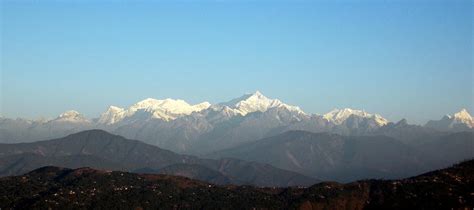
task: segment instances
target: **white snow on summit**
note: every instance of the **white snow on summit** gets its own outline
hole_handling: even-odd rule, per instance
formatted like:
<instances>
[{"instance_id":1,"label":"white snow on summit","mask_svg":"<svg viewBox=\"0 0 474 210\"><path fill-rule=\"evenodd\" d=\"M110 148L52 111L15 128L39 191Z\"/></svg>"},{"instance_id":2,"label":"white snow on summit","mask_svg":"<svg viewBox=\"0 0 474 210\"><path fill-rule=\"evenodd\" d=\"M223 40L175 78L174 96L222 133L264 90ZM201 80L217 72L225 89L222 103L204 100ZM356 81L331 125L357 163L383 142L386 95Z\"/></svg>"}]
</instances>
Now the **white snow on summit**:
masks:
<instances>
[{"instance_id":1,"label":"white snow on summit","mask_svg":"<svg viewBox=\"0 0 474 210\"><path fill-rule=\"evenodd\" d=\"M78 112L74 110L69 110L59 115L54 121L61 122L68 122L79 123L84 122L88 122L90 121L83 116L83 115Z\"/></svg>"},{"instance_id":2,"label":"white snow on summit","mask_svg":"<svg viewBox=\"0 0 474 210\"><path fill-rule=\"evenodd\" d=\"M240 97L227 102L212 105L208 102L203 102L198 104L192 105L183 100L169 98L161 100L148 98L138 102L127 108L123 108L114 106L110 106L107 110L100 115L96 122L103 125L111 125L119 123L125 120L130 123L144 120L155 119L160 119L166 121L171 121L181 117L185 116L211 108L222 114L216 116L222 116L227 119L239 115L244 116L250 113L257 112L265 112L270 109L274 108L287 110L295 115L307 115L297 106L288 105L277 99L271 99L265 96L261 92L257 91L251 94L246 94ZM350 116L354 115L358 117L371 119L379 126L387 125L388 121L378 114L371 114L364 111L345 108L347 109L336 109L322 116L325 119L337 125L344 123ZM59 116L55 121L82 122L91 122L76 111L68 111ZM455 114L454 118L460 122L468 122L473 125L472 118L465 109L460 112Z\"/></svg>"},{"instance_id":3,"label":"white snow on summit","mask_svg":"<svg viewBox=\"0 0 474 210\"><path fill-rule=\"evenodd\" d=\"M449 127L453 127L454 124L464 124L468 127L470 128L474 128L474 120L473 118L466 109L462 109L462 110L454 114L453 116L447 115L448 118L452 120L452 122Z\"/></svg>"},{"instance_id":4,"label":"white snow on summit","mask_svg":"<svg viewBox=\"0 0 474 210\"><path fill-rule=\"evenodd\" d=\"M340 109L335 109L323 115L323 118L334 123L334 124L339 125L341 124L351 116L353 115L364 118L370 118L372 119L380 126L386 125L389 121L377 114L371 114L361 110L355 110L348 108L344 108L346 109L338 110Z\"/></svg>"},{"instance_id":5,"label":"white snow on summit","mask_svg":"<svg viewBox=\"0 0 474 210\"><path fill-rule=\"evenodd\" d=\"M228 102L218 104L218 106L231 108L235 112L240 114L243 116L247 115L247 114L259 111L260 112L264 112L271 108L275 108L277 107L284 108L290 111L299 113L304 114L304 113L299 107L295 106L288 105L283 103L277 99L270 99L265 96L258 91L254 92L256 93L251 94L247 94L241 97L232 100Z\"/></svg>"},{"instance_id":6,"label":"white snow on summit","mask_svg":"<svg viewBox=\"0 0 474 210\"><path fill-rule=\"evenodd\" d=\"M211 103L205 102L194 105L189 104L183 100L167 99L161 100L150 98L148 98L133 105L126 109L121 108L113 106L109 107L109 109L100 116L98 122L102 124L114 124L128 117L133 117L133 115L139 111L143 111L151 114L151 118L160 119L167 121L176 119L178 117L201 111L210 107Z\"/></svg>"},{"instance_id":7,"label":"white snow on summit","mask_svg":"<svg viewBox=\"0 0 474 210\"><path fill-rule=\"evenodd\" d=\"M103 124L113 124L117 122L118 122L124 118L124 111L126 111L122 108L114 106L110 106L107 110L107 111L101 114L99 118L98 123Z\"/></svg>"}]
</instances>

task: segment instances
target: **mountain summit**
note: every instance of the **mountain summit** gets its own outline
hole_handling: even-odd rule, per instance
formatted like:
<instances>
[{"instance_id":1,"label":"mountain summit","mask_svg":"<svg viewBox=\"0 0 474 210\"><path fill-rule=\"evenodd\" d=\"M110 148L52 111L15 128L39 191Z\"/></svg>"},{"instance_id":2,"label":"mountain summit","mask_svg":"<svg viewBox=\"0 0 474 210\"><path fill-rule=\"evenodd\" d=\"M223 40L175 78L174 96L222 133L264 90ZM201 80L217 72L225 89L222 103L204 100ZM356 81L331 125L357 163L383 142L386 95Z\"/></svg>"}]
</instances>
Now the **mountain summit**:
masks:
<instances>
[{"instance_id":1,"label":"mountain summit","mask_svg":"<svg viewBox=\"0 0 474 210\"><path fill-rule=\"evenodd\" d=\"M454 114L452 118L453 118L456 123L460 123L465 124L470 128L473 128L474 126L474 122L473 118L470 114L466 109L462 109L462 110Z\"/></svg>"},{"instance_id":2,"label":"mountain summit","mask_svg":"<svg viewBox=\"0 0 474 210\"><path fill-rule=\"evenodd\" d=\"M250 113L257 112L264 112L272 108L284 108L290 111L293 111L299 113L305 113L298 107L285 104L277 99L271 99L263 95L260 91L256 91L255 93L251 94L247 94L243 96L224 103L218 104L221 106L226 106L234 110L238 113L244 116Z\"/></svg>"},{"instance_id":3,"label":"mountain summit","mask_svg":"<svg viewBox=\"0 0 474 210\"><path fill-rule=\"evenodd\" d=\"M59 122L65 122L78 123L89 122L89 120L83 116L83 115L78 112L74 110L69 110L59 115L54 121Z\"/></svg>"},{"instance_id":4,"label":"mountain summit","mask_svg":"<svg viewBox=\"0 0 474 210\"><path fill-rule=\"evenodd\" d=\"M110 106L107 111L102 114L99 119L98 122L102 124L114 124L120 122L126 118L133 121L139 119L133 119L134 115L137 115L136 118L143 119L143 115L145 115L147 119L161 119L165 121L173 120L181 116L188 115L194 112L198 112L205 109L209 108L211 104L207 102L200 103L195 105L189 105L186 101L182 100L177 100L168 98L163 100L161 100L150 98L140 101L126 109L121 108L113 106Z\"/></svg>"},{"instance_id":5,"label":"mountain summit","mask_svg":"<svg viewBox=\"0 0 474 210\"><path fill-rule=\"evenodd\" d=\"M337 125L339 125L346 121L349 117L354 116L362 118L366 118L374 120L374 121L378 126L382 126L387 124L389 121L384 118L378 114L371 114L361 110L354 110L349 108L345 108L345 109L338 110L340 109L335 109L330 112L323 115L323 118L336 124Z\"/></svg>"},{"instance_id":6,"label":"mountain summit","mask_svg":"<svg viewBox=\"0 0 474 210\"><path fill-rule=\"evenodd\" d=\"M430 120L426 125L426 127L430 127L433 128L440 130L449 130L453 129L458 130L463 130L470 129L474 128L474 119L466 109L462 109L458 112L451 115L445 115L442 119L438 120Z\"/></svg>"}]
</instances>

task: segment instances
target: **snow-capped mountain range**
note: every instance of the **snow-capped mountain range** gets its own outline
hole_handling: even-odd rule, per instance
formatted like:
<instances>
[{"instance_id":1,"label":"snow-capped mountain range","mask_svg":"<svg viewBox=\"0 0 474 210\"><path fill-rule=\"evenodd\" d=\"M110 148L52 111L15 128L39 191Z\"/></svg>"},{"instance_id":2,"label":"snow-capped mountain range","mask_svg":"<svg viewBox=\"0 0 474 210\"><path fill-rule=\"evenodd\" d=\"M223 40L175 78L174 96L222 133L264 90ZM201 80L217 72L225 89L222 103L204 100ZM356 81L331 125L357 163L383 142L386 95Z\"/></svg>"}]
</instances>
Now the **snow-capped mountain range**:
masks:
<instances>
[{"instance_id":1,"label":"snow-capped mountain range","mask_svg":"<svg viewBox=\"0 0 474 210\"><path fill-rule=\"evenodd\" d=\"M159 100L151 98L148 98L133 105L126 109L114 106L110 106L107 111L102 114L101 115L98 120L98 123L103 124L113 124L118 123L122 121L127 118L131 117L140 112L147 113L149 114L148 118L161 119L167 121L174 120L179 117L189 115L194 112L198 112L208 108L212 105L207 102L199 103L201 104L191 105L183 100L176 100L168 98L169 99Z\"/></svg>"},{"instance_id":2,"label":"snow-capped mountain range","mask_svg":"<svg viewBox=\"0 0 474 210\"><path fill-rule=\"evenodd\" d=\"M264 112L272 108L283 108L293 112L305 114L298 106L291 106L284 103L277 99L270 99L266 97L258 91L252 94L248 94L228 102L212 105L208 102L203 102L192 106L183 100L168 99L160 100L148 98L137 103L127 108L122 108L114 106L110 106L107 111L101 114L97 121L100 124L106 124L108 125L120 123L125 120L132 121L138 119L133 119L136 114L141 120L160 119L166 121L170 121L180 117L187 116L210 108L214 111L221 111L226 112L227 115L237 115L244 116L250 113L257 112Z\"/></svg>"},{"instance_id":3,"label":"snow-capped mountain range","mask_svg":"<svg viewBox=\"0 0 474 210\"><path fill-rule=\"evenodd\" d=\"M331 132L346 135L367 135L391 124L388 120L380 115L347 108L343 109L335 109L323 115L313 114L308 114L296 106L286 104L277 99L270 99L258 91L254 93L247 94L227 102L212 104L205 102L192 105L183 100L169 99L159 100L150 98L140 101L128 107L111 106L96 119L88 119L75 110L68 111L51 120L32 120L0 118L0 142L20 142L59 137L79 131L96 128L103 129L129 138L136 139L168 149L179 152L198 153L204 153L226 148L284 132L288 130L303 130L315 132ZM464 109L453 115L448 115L438 121L429 121L425 127L446 131L452 129L458 130L473 129L474 121L468 111Z\"/></svg>"},{"instance_id":4,"label":"snow-capped mountain range","mask_svg":"<svg viewBox=\"0 0 474 210\"><path fill-rule=\"evenodd\" d=\"M170 121L175 120L180 117L188 116L208 109L219 112L224 112L228 115L237 116L244 116L256 112L265 112L270 109L275 108L279 108L284 109L290 112L309 117L311 115L306 113L297 106L289 105L277 99L271 99L265 96L261 92L257 91L252 94L248 94L230 101L212 105L208 102L203 102L198 104L192 105L183 100L177 99L177 100L168 98L163 100L148 98L138 102L127 108L123 108L115 106L111 106L96 119L92 120L87 119L77 111L73 110L67 111L61 114L56 120L60 120L72 122L85 122L94 121L99 124L111 125L120 123L124 121L146 120L159 119L165 121ZM371 114L364 111L347 108L343 109L335 109L321 116L328 121L338 125L341 124L351 116L353 115L358 117L372 119L380 126L386 125L389 121L378 114Z\"/></svg>"}]
</instances>

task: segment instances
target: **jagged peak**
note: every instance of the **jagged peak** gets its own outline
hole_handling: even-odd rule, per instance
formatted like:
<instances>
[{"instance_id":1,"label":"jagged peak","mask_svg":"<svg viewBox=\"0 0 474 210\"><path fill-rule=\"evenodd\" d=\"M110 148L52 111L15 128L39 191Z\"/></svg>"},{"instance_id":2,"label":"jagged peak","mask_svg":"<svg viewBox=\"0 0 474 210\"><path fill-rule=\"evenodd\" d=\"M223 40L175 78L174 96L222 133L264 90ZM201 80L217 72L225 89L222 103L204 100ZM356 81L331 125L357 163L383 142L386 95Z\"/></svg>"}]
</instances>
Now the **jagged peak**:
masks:
<instances>
[{"instance_id":1,"label":"jagged peak","mask_svg":"<svg viewBox=\"0 0 474 210\"><path fill-rule=\"evenodd\" d=\"M77 111L73 110L69 110L65 112L60 114L55 120L56 121L60 121L77 122L86 122L90 121L87 119L81 114Z\"/></svg>"},{"instance_id":2,"label":"jagged peak","mask_svg":"<svg viewBox=\"0 0 474 210\"><path fill-rule=\"evenodd\" d=\"M203 102L198 104L192 105L183 100L179 99L166 98L161 100L152 98L147 98L134 104L126 109L110 106L108 110L102 114L98 121L99 123L104 124L114 124L121 121L126 118L132 116L138 112L147 112L151 114L150 117L152 118L161 119L166 121L173 120L180 116L188 115L194 112L198 112L208 108L212 105L208 102Z\"/></svg>"},{"instance_id":3,"label":"jagged peak","mask_svg":"<svg viewBox=\"0 0 474 210\"><path fill-rule=\"evenodd\" d=\"M253 93L244 95L238 98L231 100L227 102L218 104L220 106L227 106L233 109L238 113L244 116L250 113L257 112L264 112L271 108L278 108L276 107L284 108L288 110L304 114L304 112L298 107L285 104L278 99L272 99L267 97L257 90Z\"/></svg>"},{"instance_id":4,"label":"jagged peak","mask_svg":"<svg viewBox=\"0 0 474 210\"><path fill-rule=\"evenodd\" d=\"M472 117L468 111L464 108L462 109L458 112L454 114L453 115L454 118L457 119L463 119L472 120Z\"/></svg>"},{"instance_id":5,"label":"jagged peak","mask_svg":"<svg viewBox=\"0 0 474 210\"><path fill-rule=\"evenodd\" d=\"M460 111L454 114L453 114L452 118L451 118L453 122L451 123L450 127L453 127L454 124L458 124L457 123L466 125L469 128L474 128L474 120L470 114L466 109L461 109Z\"/></svg>"},{"instance_id":6,"label":"jagged peak","mask_svg":"<svg viewBox=\"0 0 474 210\"><path fill-rule=\"evenodd\" d=\"M218 105L222 106L235 107L239 102L249 100L255 100L262 99L266 100L270 99L268 98L261 93L260 91L257 91L253 93L247 93L237 98L235 98L229 101L220 103Z\"/></svg>"},{"instance_id":7,"label":"jagged peak","mask_svg":"<svg viewBox=\"0 0 474 210\"><path fill-rule=\"evenodd\" d=\"M62 113L57 117L62 118L64 118L73 117L81 115L78 111L73 110L69 110L67 111Z\"/></svg>"},{"instance_id":8,"label":"jagged peak","mask_svg":"<svg viewBox=\"0 0 474 210\"><path fill-rule=\"evenodd\" d=\"M474 128L474 119L467 110L467 109L463 108L458 112L451 115L448 114L443 117L439 120L429 120L425 126L430 127L432 127L440 129L451 129L459 126L460 125L466 126L468 128Z\"/></svg>"},{"instance_id":9,"label":"jagged peak","mask_svg":"<svg viewBox=\"0 0 474 210\"><path fill-rule=\"evenodd\" d=\"M263 95L260 91L256 90L258 91L256 91L252 94L250 94L250 97L259 98L264 99L268 99L267 97Z\"/></svg>"},{"instance_id":10,"label":"jagged peak","mask_svg":"<svg viewBox=\"0 0 474 210\"><path fill-rule=\"evenodd\" d=\"M376 123L380 126L386 125L389 121L382 117L381 115L377 114L373 114L366 112L363 110L358 110L349 108L337 109L337 108L323 115L323 118L336 124L341 124L350 117L354 115L357 116L365 118L370 118L374 119Z\"/></svg>"},{"instance_id":11,"label":"jagged peak","mask_svg":"<svg viewBox=\"0 0 474 210\"><path fill-rule=\"evenodd\" d=\"M199 110L201 110L208 109L212 104L206 101L198 104L193 105L193 107Z\"/></svg>"},{"instance_id":12,"label":"jagged peak","mask_svg":"<svg viewBox=\"0 0 474 210\"><path fill-rule=\"evenodd\" d=\"M395 124L399 125L408 125L408 123L406 119L404 118L402 119Z\"/></svg>"}]
</instances>

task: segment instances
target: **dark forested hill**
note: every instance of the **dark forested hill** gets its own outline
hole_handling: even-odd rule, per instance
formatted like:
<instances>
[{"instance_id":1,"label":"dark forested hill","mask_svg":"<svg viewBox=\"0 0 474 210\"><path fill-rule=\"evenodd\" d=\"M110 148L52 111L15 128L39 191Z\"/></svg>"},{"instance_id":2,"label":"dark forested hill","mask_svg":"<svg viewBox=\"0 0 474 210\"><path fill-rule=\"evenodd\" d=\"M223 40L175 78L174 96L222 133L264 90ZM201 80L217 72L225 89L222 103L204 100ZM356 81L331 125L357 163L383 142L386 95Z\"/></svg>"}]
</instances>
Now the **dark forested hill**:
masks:
<instances>
[{"instance_id":1,"label":"dark forested hill","mask_svg":"<svg viewBox=\"0 0 474 210\"><path fill-rule=\"evenodd\" d=\"M24 175L0 178L0 209L163 209L318 209L470 209L474 208L474 161L470 160L443 170L435 171L411 178L399 180L367 180L344 184L329 182L317 184L307 188L258 188L247 186L220 186L177 176L140 174L96 170L88 168L72 169L53 167L44 167Z\"/></svg>"}]
</instances>

